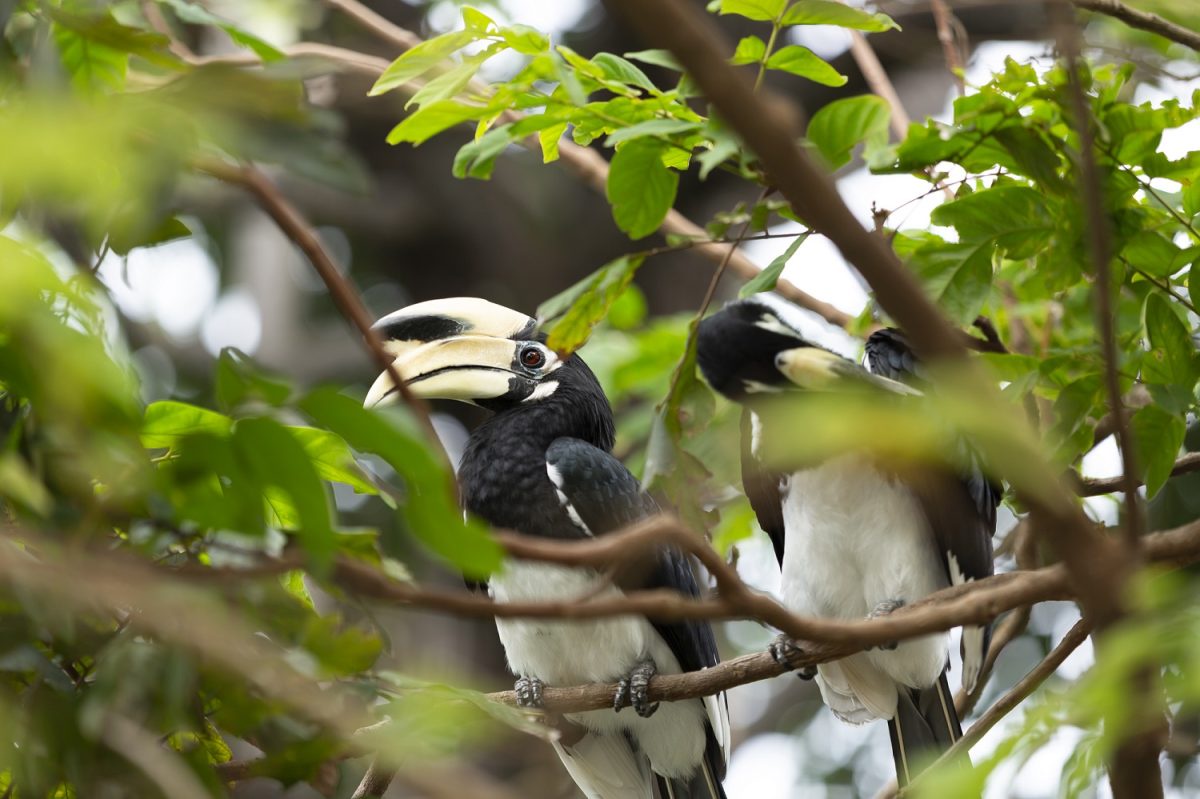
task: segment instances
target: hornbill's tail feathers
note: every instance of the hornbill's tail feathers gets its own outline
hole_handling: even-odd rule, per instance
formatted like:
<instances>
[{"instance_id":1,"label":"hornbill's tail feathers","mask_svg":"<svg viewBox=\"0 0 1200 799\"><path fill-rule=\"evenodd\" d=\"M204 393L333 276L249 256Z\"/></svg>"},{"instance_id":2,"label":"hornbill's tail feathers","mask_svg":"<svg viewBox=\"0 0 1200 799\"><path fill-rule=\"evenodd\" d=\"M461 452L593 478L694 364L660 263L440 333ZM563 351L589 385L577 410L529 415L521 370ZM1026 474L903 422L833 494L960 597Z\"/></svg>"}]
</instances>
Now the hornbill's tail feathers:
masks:
<instances>
[{"instance_id":1,"label":"hornbill's tail feathers","mask_svg":"<svg viewBox=\"0 0 1200 799\"><path fill-rule=\"evenodd\" d=\"M654 778L646 758L635 751L624 735L585 734L581 739L570 744L553 743L554 748L573 780L589 799L654 799Z\"/></svg>"},{"instance_id":2,"label":"hornbill's tail feathers","mask_svg":"<svg viewBox=\"0 0 1200 799\"><path fill-rule=\"evenodd\" d=\"M936 758L962 736L961 726L944 671L932 687L924 689L901 688L895 715L888 723L899 786L904 787Z\"/></svg>"},{"instance_id":3,"label":"hornbill's tail feathers","mask_svg":"<svg viewBox=\"0 0 1200 799\"><path fill-rule=\"evenodd\" d=\"M689 778L666 778L656 775L658 786L657 799L727 799L722 783L713 772L707 758L696 774Z\"/></svg>"}]
</instances>

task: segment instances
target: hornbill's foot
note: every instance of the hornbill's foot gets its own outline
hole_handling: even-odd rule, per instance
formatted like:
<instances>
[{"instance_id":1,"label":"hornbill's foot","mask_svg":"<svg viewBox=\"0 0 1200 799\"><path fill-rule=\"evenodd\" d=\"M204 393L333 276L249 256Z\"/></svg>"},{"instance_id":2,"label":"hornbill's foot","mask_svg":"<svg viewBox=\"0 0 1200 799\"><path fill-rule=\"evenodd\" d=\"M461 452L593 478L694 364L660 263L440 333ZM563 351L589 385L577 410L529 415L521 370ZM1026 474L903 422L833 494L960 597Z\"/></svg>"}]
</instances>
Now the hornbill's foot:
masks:
<instances>
[{"instance_id":1,"label":"hornbill's foot","mask_svg":"<svg viewBox=\"0 0 1200 799\"><path fill-rule=\"evenodd\" d=\"M905 599L886 599L878 603L874 609L868 614L867 619L883 618L906 605ZM895 650L898 646L898 642L893 641L888 643L882 644L875 648L891 650Z\"/></svg>"},{"instance_id":2,"label":"hornbill's foot","mask_svg":"<svg viewBox=\"0 0 1200 799\"><path fill-rule=\"evenodd\" d=\"M804 653L794 640L784 634L779 634L768 647L768 651L776 662L782 667L788 670L795 670L799 678L810 681L816 674L816 668L811 665L797 664L796 660L803 657Z\"/></svg>"},{"instance_id":3,"label":"hornbill's foot","mask_svg":"<svg viewBox=\"0 0 1200 799\"><path fill-rule=\"evenodd\" d=\"M633 707L635 711L640 717L647 718L653 715L659 707L659 703L650 703L648 699L648 689L650 680L657 672L657 667L652 659L648 658L636 664L627 677L619 681L617 690L614 696L613 705L614 711L618 712L627 704Z\"/></svg>"},{"instance_id":4,"label":"hornbill's foot","mask_svg":"<svg viewBox=\"0 0 1200 799\"><path fill-rule=\"evenodd\" d=\"M543 694L544 684L542 680L532 677L522 676L514 683L514 690L518 706L523 708L540 709L544 708Z\"/></svg>"}]
</instances>

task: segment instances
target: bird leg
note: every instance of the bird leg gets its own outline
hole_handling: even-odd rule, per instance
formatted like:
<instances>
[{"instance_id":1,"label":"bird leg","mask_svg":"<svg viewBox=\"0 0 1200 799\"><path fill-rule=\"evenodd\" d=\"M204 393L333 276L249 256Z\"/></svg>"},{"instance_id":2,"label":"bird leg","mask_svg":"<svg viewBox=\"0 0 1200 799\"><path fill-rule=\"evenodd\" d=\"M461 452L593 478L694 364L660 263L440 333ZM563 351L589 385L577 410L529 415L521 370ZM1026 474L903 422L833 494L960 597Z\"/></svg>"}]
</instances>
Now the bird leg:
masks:
<instances>
[{"instance_id":1,"label":"bird leg","mask_svg":"<svg viewBox=\"0 0 1200 799\"><path fill-rule=\"evenodd\" d=\"M518 707L541 710L544 706L543 697L544 681L534 677L522 676L514 683L514 690Z\"/></svg>"},{"instance_id":2,"label":"bird leg","mask_svg":"<svg viewBox=\"0 0 1200 799\"><path fill-rule=\"evenodd\" d=\"M794 640L784 634L779 634L768 647L768 651L776 662L782 667L788 670L796 670L798 677L805 680L811 680L816 674L816 668L811 665L796 665L794 660L803 657L804 653Z\"/></svg>"},{"instance_id":3,"label":"bird leg","mask_svg":"<svg viewBox=\"0 0 1200 799\"><path fill-rule=\"evenodd\" d=\"M895 598L897 599L886 599L879 602L871 612L867 615L867 619L873 619L886 617L906 605L906 600ZM898 646L898 642L894 641L878 645L878 649L895 650Z\"/></svg>"},{"instance_id":4,"label":"bird leg","mask_svg":"<svg viewBox=\"0 0 1200 799\"><path fill-rule=\"evenodd\" d=\"M627 704L633 707L635 711L640 717L647 718L653 715L659 707L659 703L650 703L648 699L648 689L650 680L657 672L657 667L652 659L648 658L635 665L627 677L619 681L617 690L614 696L613 705L614 711L618 712Z\"/></svg>"}]
</instances>

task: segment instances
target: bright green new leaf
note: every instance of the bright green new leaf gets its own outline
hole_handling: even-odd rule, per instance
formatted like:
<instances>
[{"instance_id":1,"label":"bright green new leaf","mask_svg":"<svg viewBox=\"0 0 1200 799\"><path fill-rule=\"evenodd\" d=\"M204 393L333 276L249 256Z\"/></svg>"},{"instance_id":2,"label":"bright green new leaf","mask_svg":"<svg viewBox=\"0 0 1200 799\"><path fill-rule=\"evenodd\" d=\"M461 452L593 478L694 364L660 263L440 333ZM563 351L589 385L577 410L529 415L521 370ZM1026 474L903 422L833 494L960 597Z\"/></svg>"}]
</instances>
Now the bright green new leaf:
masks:
<instances>
[{"instance_id":1,"label":"bright green new leaf","mask_svg":"<svg viewBox=\"0 0 1200 799\"><path fill-rule=\"evenodd\" d=\"M496 159L514 140L512 125L506 124L493 129L481 137L462 146L456 155L451 173L458 178L471 177L484 180L489 179L494 169Z\"/></svg>"},{"instance_id":2,"label":"bright green new leaf","mask_svg":"<svg viewBox=\"0 0 1200 799\"><path fill-rule=\"evenodd\" d=\"M678 173L665 166L662 159L667 144L653 139L641 138L629 142L617 150L611 162L606 189L607 197L611 205L615 222L632 240L641 239L657 230L674 203L679 181Z\"/></svg>"},{"instance_id":3,"label":"bright green new leaf","mask_svg":"<svg viewBox=\"0 0 1200 799\"><path fill-rule=\"evenodd\" d=\"M847 82L847 78L822 59L807 48L799 45L788 45L773 53L766 63L767 68L786 72L806 78L819 84L834 87L842 86Z\"/></svg>"},{"instance_id":4,"label":"bright green new leaf","mask_svg":"<svg viewBox=\"0 0 1200 799\"><path fill-rule=\"evenodd\" d=\"M783 26L800 25L831 25L868 32L880 32L900 28L887 14L867 12L832 0L801 0L788 8L781 21Z\"/></svg>"},{"instance_id":5,"label":"bright green new leaf","mask_svg":"<svg viewBox=\"0 0 1200 799\"><path fill-rule=\"evenodd\" d=\"M652 119L619 129L609 135L605 142L606 146L615 147L618 143L645 136L652 136L659 137L677 133L690 132L698 130L703 127L703 123L685 120L671 119Z\"/></svg>"},{"instance_id":6,"label":"bright green new leaf","mask_svg":"<svg viewBox=\"0 0 1200 799\"><path fill-rule=\"evenodd\" d=\"M453 31L425 41L407 51L389 65L370 90L369 96L381 94L401 86L422 75L442 63L447 57L467 44L483 36L481 32L473 30Z\"/></svg>"},{"instance_id":7,"label":"bright green new leaf","mask_svg":"<svg viewBox=\"0 0 1200 799\"><path fill-rule=\"evenodd\" d=\"M783 270L798 248L807 238L810 233L806 232L799 235L792 241L781 255L777 257L739 290L739 297L746 297L759 292L770 291L774 289Z\"/></svg>"},{"instance_id":8,"label":"bright green new leaf","mask_svg":"<svg viewBox=\"0 0 1200 799\"><path fill-rule=\"evenodd\" d=\"M422 441L415 422L395 409L384 413L367 410L354 400L330 389L318 389L301 400L299 406L321 426L337 434L356 450L380 455L404 481L405 495L401 509L407 530L431 550L472 578L485 578L499 567L503 551L481 526L474 522L465 522L452 491L452 477L439 460L433 456Z\"/></svg>"},{"instance_id":9,"label":"bright green new leaf","mask_svg":"<svg viewBox=\"0 0 1200 799\"><path fill-rule=\"evenodd\" d=\"M464 6L462 9L462 17L465 27L468 29L484 33L488 32L495 24L494 20L482 12L472 7Z\"/></svg>"},{"instance_id":10,"label":"bright green new leaf","mask_svg":"<svg viewBox=\"0 0 1200 799\"><path fill-rule=\"evenodd\" d=\"M126 52L95 42L71 28L55 25L53 29L53 36L63 65L68 71L75 86L82 90L120 90L124 88L125 77L129 56Z\"/></svg>"},{"instance_id":11,"label":"bright green new leaf","mask_svg":"<svg viewBox=\"0 0 1200 799\"><path fill-rule=\"evenodd\" d=\"M87 40L92 45L96 45L131 56L135 56L161 67L177 70L184 69L184 64L168 50L170 42L165 35L120 23L108 12L81 14L54 7L45 7L44 12L53 20L56 30L68 30Z\"/></svg>"},{"instance_id":12,"label":"bright green new leaf","mask_svg":"<svg viewBox=\"0 0 1200 799\"><path fill-rule=\"evenodd\" d=\"M276 489L285 495L296 518L296 531L315 567L319 569L328 568L336 550L330 505L327 492L298 437L277 422L267 418L252 418L238 421L233 429L232 444L243 467L265 489Z\"/></svg>"},{"instance_id":13,"label":"bright green new leaf","mask_svg":"<svg viewBox=\"0 0 1200 799\"><path fill-rule=\"evenodd\" d=\"M409 100L405 105L406 110L414 105L420 107L453 98L466 87L487 58L495 52L490 49L466 59L426 82Z\"/></svg>"},{"instance_id":14,"label":"bright green new leaf","mask_svg":"<svg viewBox=\"0 0 1200 799\"><path fill-rule=\"evenodd\" d=\"M301 445L317 473L322 479L343 483L352 487L356 492L368 494L378 494L377 490L368 480L366 475L356 462L350 449L344 440L332 432L310 427L288 426L287 430Z\"/></svg>"},{"instance_id":15,"label":"bright green new leaf","mask_svg":"<svg viewBox=\"0 0 1200 799\"><path fill-rule=\"evenodd\" d=\"M266 62L276 61L285 58L285 54L263 39L237 26L231 22L209 11L200 5L189 0L157 0L168 5L182 22L215 27L225 32L234 43L249 49Z\"/></svg>"},{"instance_id":16,"label":"bright green new leaf","mask_svg":"<svg viewBox=\"0 0 1200 799\"><path fill-rule=\"evenodd\" d=\"M860 142L865 142L867 152L887 145L890 110L886 101L876 95L864 95L837 100L824 106L813 115L807 130L807 137L819 150L831 167L836 169L848 163L855 146Z\"/></svg>"},{"instance_id":17,"label":"bright green new leaf","mask_svg":"<svg viewBox=\"0 0 1200 799\"><path fill-rule=\"evenodd\" d=\"M765 21L772 21L778 18L787 4L787 0L720 0L720 14L724 15L731 14L738 15L752 20Z\"/></svg>"},{"instance_id":18,"label":"bright green new leaf","mask_svg":"<svg viewBox=\"0 0 1200 799\"><path fill-rule=\"evenodd\" d=\"M211 410L182 402L167 400L152 403L146 409L141 434L142 444L149 448L171 447L178 443L181 438L199 434L222 436L228 435L233 421L228 417Z\"/></svg>"},{"instance_id":19,"label":"bright green new leaf","mask_svg":"<svg viewBox=\"0 0 1200 799\"><path fill-rule=\"evenodd\" d=\"M645 73L635 65L621 56L609 53L599 53L591 59L592 64L599 67L602 71L605 78L640 88L650 93L657 93L657 88Z\"/></svg>"},{"instance_id":20,"label":"bright green new leaf","mask_svg":"<svg viewBox=\"0 0 1200 799\"><path fill-rule=\"evenodd\" d=\"M1155 405L1149 405L1140 409L1134 414L1131 424L1135 442L1137 461L1143 472L1147 497L1153 497L1162 487L1168 478L1185 436L1186 426L1182 418Z\"/></svg>"},{"instance_id":21,"label":"bright green new leaf","mask_svg":"<svg viewBox=\"0 0 1200 799\"><path fill-rule=\"evenodd\" d=\"M550 41L544 34L534 28L523 25L515 25L500 31L505 43L514 50L524 55L536 55L547 51L550 46Z\"/></svg>"},{"instance_id":22,"label":"bright green new leaf","mask_svg":"<svg viewBox=\"0 0 1200 799\"><path fill-rule=\"evenodd\" d=\"M760 37L752 35L743 38L738 42L731 60L733 65L756 64L762 60L766 52L766 44Z\"/></svg>"},{"instance_id":23,"label":"bright green new leaf","mask_svg":"<svg viewBox=\"0 0 1200 799\"><path fill-rule=\"evenodd\" d=\"M487 107L468 105L452 100L443 100L424 105L395 126L387 136L387 143L392 144L407 142L419 145L433 136L459 124L482 118L489 113Z\"/></svg>"},{"instance_id":24,"label":"bright green new leaf","mask_svg":"<svg viewBox=\"0 0 1200 799\"><path fill-rule=\"evenodd\" d=\"M607 264L592 275L553 298L539 309L539 318L553 318L550 314L564 313L548 333L547 345L561 354L572 353L586 342L595 326L603 320L615 302L632 280L644 259L639 255L621 257Z\"/></svg>"},{"instance_id":25,"label":"bright green new leaf","mask_svg":"<svg viewBox=\"0 0 1200 799\"><path fill-rule=\"evenodd\" d=\"M625 58L660 67L682 72L683 68L673 54L669 50L655 49L644 50L624 53Z\"/></svg>"}]
</instances>

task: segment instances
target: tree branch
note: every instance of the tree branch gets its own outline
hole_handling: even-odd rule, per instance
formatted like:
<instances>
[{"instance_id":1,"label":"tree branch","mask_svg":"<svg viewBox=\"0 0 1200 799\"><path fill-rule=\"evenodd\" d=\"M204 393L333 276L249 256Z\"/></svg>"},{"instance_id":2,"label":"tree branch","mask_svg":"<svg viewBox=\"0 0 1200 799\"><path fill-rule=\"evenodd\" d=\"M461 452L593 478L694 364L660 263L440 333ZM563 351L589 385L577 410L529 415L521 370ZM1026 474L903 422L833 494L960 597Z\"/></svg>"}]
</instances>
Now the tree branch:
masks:
<instances>
[{"instance_id":1,"label":"tree branch","mask_svg":"<svg viewBox=\"0 0 1200 799\"><path fill-rule=\"evenodd\" d=\"M356 290L321 242L316 232L299 211L260 170L252 166L236 166L216 158L201 157L194 163L198 170L231 184L240 186L251 194L278 226L304 253L325 284L341 313L359 333L380 370L389 373L403 399L424 429L433 448L446 458L430 419L427 404L413 394L394 365L394 357L384 349L382 341L372 327L373 320Z\"/></svg>"},{"instance_id":2,"label":"tree branch","mask_svg":"<svg viewBox=\"0 0 1200 799\"><path fill-rule=\"evenodd\" d=\"M1200 52L1200 33L1170 21L1158 15L1134 9L1116 0L1070 0L1076 7L1116 18L1131 27L1150 32Z\"/></svg>"},{"instance_id":3,"label":"tree branch","mask_svg":"<svg viewBox=\"0 0 1200 799\"><path fill-rule=\"evenodd\" d=\"M1110 478L1077 478L1077 484L1076 489L1079 496L1087 497L1107 494L1122 490L1127 490L1126 480L1124 475ZM1175 463L1169 475L1174 476L1194 472L1200 470L1200 452L1193 452L1181 456ZM1138 486L1142 485L1141 481L1135 478L1133 485Z\"/></svg>"}]
</instances>

